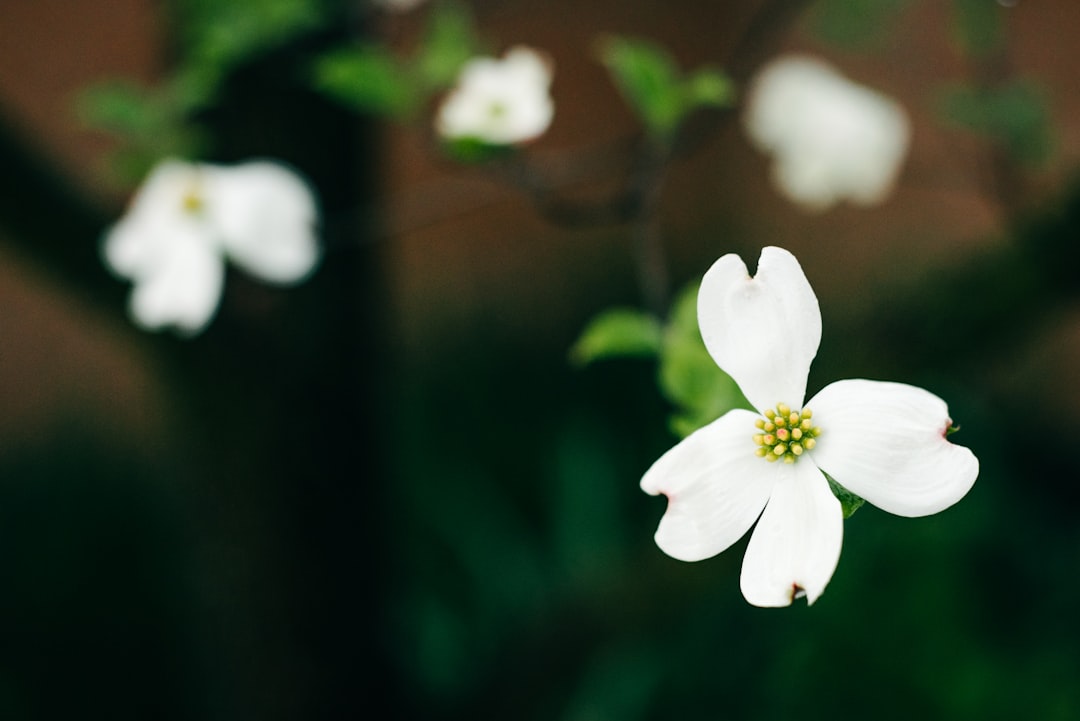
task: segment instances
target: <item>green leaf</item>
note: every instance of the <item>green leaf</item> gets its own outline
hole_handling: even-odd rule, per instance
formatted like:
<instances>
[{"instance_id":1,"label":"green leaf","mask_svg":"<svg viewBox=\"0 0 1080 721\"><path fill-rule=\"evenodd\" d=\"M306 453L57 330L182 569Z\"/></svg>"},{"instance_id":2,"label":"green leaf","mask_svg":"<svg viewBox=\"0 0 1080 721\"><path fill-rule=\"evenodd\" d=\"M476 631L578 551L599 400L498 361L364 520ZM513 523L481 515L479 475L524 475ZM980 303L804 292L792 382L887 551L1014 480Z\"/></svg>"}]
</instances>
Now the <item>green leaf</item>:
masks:
<instances>
[{"instance_id":1,"label":"green leaf","mask_svg":"<svg viewBox=\"0 0 1080 721\"><path fill-rule=\"evenodd\" d=\"M327 19L327 7L323 0L231 0L227 3L216 0L185 0L172 5L175 11L173 20L181 45L181 60L171 84L176 97L189 112L211 105L216 99L225 79L235 67L253 57L275 49L321 26Z\"/></svg>"},{"instance_id":2,"label":"green leaf","mask_svg":"<svg viewBox=\"0 0 1080 721\"><path fill-rule=\"evenodd\" d=\"M660 348L662 332L659 321L651 315L634 309L617 308L605 311L590 321L570 352L571 361L578 365L585 365L599 359L624 356L655 356Z\"/></svg>"},{"instance_id":3,"label":"green leaf","mask_svg":"<svg viewBox=\"0 0 1080 721\"><path fill-rule=\"evenodd\" d=\"M696 302L698 285L692 284L681 292L672 306L667 323L663 325L652 315L633 309L612 309L601 314L591 321L569 353L573 363L583 365L602 358L634 356L659 356L658 383L663 396L676 407L668 422L674 433L684 437L736 407L751 408L732 378L719 369L705 347L698 330Z\"/></svg>"},{"instance_id":4,"label":"green leaf","mask_svg":"<svg viewBox=\"0 0 1080 721\"><path fill-rule=\"evenodd\" d=\"M939 104L939 111L945 123L972 131L990 138L999 143L1016 159L1032 165L1038 165L1049 157L1053 144L1050 122L1050 115L1042 89L1030 81L1019 80L993 88L974 88L963 86L955 86L944 89Z\"/></svg>"},{"instance_id":5,"label":"green leaf","mask_svg":"<svg viewBox=\"0 0 1080 721\"><path fill-rule=\"evenodd\" d=\"M472 16L465 6L452 2L437 4L430 13L423 40L414 61L414 71L419 79L429 91L437 91L453 85L462 66L471 58L480 54L482 45L478 38Z\"/></svg>"},{"instance_id":6,"label":"green leaf","mask_svg":"<svg viewBox=\"0 0 1080 721\"><path fill-rule=\"evenodd\" d=\"M712 421L733 408L750 407L733 379L717 367L702 341L698 327L696 302L698 287L696 283L681 291L673 305L665 331L660 355L659 382L662 393L678 408L669 421L672 431L683 437Z\"/></svg>"},{"instance_id":7,"label":"green leaf","mask_svg":"<svg viewBox=\"0 0 1080 721\"><path fill-rule=\"evenodd\" d=\"M879 41L894 26L896 18L905 7L909 4L911 0L819 0L813 7L811 21L812 30L822 39L836 45L848 47L864 47Z\"/></svg>"},{"instance_id":8,"label":"green leaf","mask_svg":"<svg viewBox=\"0 0 1080 721\"><path fill-rule=\"evenodd\" d=\"M451 159L458 162L468 164L479 164L511 156L518 152L517 148L511 145L492 144L480 138L470 137L462 137L451 139L446 139L441 142L440 146L443 152Z\"/></svg>"},{"instance_id":9,"label":"green leaf","mask_svg":"<svg viewBox=\"0 0 1080 721\"><path fill-rule=\"evenodd\" d=\"M371 113L393 116L402 116L408 114L419 104L420 96L416 82L411 75L386 49L376 46L361 46L332 52L319 59L314 68L315 84L320 90L351 107Z\"/></svg>"},{"instance_id":10,"label":"green leaf","mask_svg":"<svg viewBox=\"0 0 1080 721\"><path fill-rule=\"evenodd\" d=\"M741 394L733 380L718 368L700 340L678 337L668 334L665 339L661 355L659 378L661 390L670 401L681 408L676 415L680 427L692 431L714 420L728 410L740 404Z\"/></svg>"},{"instance_id":11,"label":"green leaf","mask_svg":"<svg viewBox=\"0 0 1080 721\"><path fill-rule=\"evenodd\" d=\"M186 0L181 7L181 33L190 62L229 68L256 54L284 44L293 38L317 27L324 21L325 10L321 0L231 0L224 2L217 0Z\"/></svg>"},{"instance_id":12,"label":"green leaf","mask_svg":"<svg viewBox=\"0 0 1080 721\"><path fill-rule=\"evenodd\" d=\"M697 70L689 77L684 86L690 107L706 106L725 107L733 102L735 95L734 85L729 77L719 69L706 67Z\"/></svg>"},{"instance_id":13,"label":"green leaf","mask_svg":"<svg viewBox=\"0 0 1080 721\"><path fill-rule=\"evenodd\" d=\"M79 119L87 126L112 135L123 141L111 160L113 173L120 182L126 185L137 183L155 163L166 157L190 157L197 154L205 142L194 127L188 123L174 95L166 88L150 89L124 81L107 81L87 87L77 98L76 102Z\"/></svg>"},{"instance_id":14,"label":"green leaf","mask_svg":"<svg viewBox=\"0 0 1080 721\"><path fill-rule=\"evenodd\" d=\"M956 39L963 50L977 57L986 56L1002 47L1004 40L1002 17L1003 8L996 2L989 0L953 0L954 31Z\"/></svg>"},{"instance_id":15,"label":"green leaf","mask_svg":"<svg viewBox=\"0 0 1080 721\"><path fill-rule=\"evenodd\" d=\"M82 121L91 126L115 132L137 135L144 135L158 132L166 119L162 107L147 89L126 81L107 81L87 87L77 99L79 116Z\"/></svg>"},{"instance_id":16,"label":"green leaf","mask_svg":"<svg viewBox=\"0 0 1080 721\"><path fill-rule=\"evenodd\" d=\"M666 140L677 130L678 126L691 111L704 106L725 106L731 103L734 93L730 80L721 71L710 68L701 69L684 79L669 52L657 45L647 41L614 36L605 38L599 45L598 53L620 91L650 133L655 137Z\"/></svg>"},{"instance_id":17,"label":"green leaf","mask_svg":"<svg viewBox=\"0 0 1080 721\"><path fill-rule=\"evenodd\" d=\"M399 57L386 47L373 44L338 50L325 55L316 62L314 73L317 87L332 97L356 109L387 116L404 117L416 111L432 93L441 91L453 83L466 61L478 54L480 46L471 15L462 5L451 2L437 4L429 14L422 41L412 57ZM447 149L455 158L472 162L489 157L490 153L466 143L467 147Z\"/></svg>"},{"instance_id":18,"label":"green leaf","mask_svg":"<svg viewBox=\"0 0 1080 721\"><path fill-rule=\"evenodd\" d=\"M647 128L662 135L672 132L679 119L678 80L678 71L670 56L659 47L647 42L612 36L600 45L601 60L607 67L620 91L642 119Z\"/></svg>"},{"instance_id":19,"label":"green leaf","mask_svg":"<svg viewBox=\"0 0 1080 721\"><path fill-rule=\"evenodd\" d=\"M853 515L865 502L864 499L852 493L842 486L829 475L823 472L829 483L831 490L840 502L842 507L843 518L846 519Z\"/></svg>"}]
</instances>

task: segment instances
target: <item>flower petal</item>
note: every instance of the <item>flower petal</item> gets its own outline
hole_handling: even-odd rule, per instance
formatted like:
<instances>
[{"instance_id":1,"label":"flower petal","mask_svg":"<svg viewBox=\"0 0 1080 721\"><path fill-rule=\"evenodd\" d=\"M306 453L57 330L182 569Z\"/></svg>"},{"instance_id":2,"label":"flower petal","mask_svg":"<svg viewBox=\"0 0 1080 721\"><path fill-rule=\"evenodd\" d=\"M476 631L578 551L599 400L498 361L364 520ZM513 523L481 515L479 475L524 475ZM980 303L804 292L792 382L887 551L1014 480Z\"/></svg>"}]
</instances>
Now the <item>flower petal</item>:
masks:
<instances>
[{"instance_id":1,"label":"flower petal","mask_svg":"<svg viewBox=\"0 0 1080 721\"><path fill-rule=\"evenodd\" d=\"M230 259L245 270L265 281L282 284L291 284L304 279L319 261L320 252L315 233L317 214L315 198L305 181L292 171L278 164L269 162L253 162L231 167L203 166L208 202L207 212L221 235L220 239Z\"/></svg>"},{"instance_id":2,"label":"flower petal","mask_svg":"<svg viewBox=\"0 0 1080 721\"><path fill-rule=\"evenodd\" d=\"M842 546L843 524L841 505L831 491L825 478L817 467L802 460L788 467L773 489L771 497L750 539L743 562L740 583L744 597L752 604L765 607L788 606L804 590L810 605L822 594L836 567Z\"/></svg>"},{"instance_id":3,"label":"flower petal","mask_svg":"<svg viewBox=\"0 0 1080 721\"><path fill-rule=\"evenodd\" d=\"M217 309L223 284L224 265L215 248L200 236L175 234L167 245L167 257L161 256L155 270L138 278L130 299L129 310L133 320L144 329L153 330L172 325L186 334L197 334L207 325Z\"/></svg>"},{"instance_id":4,"label":"flower petal","mask_svg":"<svg viewBox=\"0 0 1080 721\"><path fill-rule=\"evenodd\" d=\"M161 223L147 222L148 218L132 215L124 218L107 230L101 247L102 259L111 272L120 277L131 279L138 277L155 265L163 249L157 233Z\"/></svg>"},{"instance_id":5,"label":"flower petal","mask_svg":"<svg viewBox=\"0 0 1080 721\"><path fill-rule=\"evenodd\" d=\"M164 160L155 167L134 195L125 216L105 233L102 249L103 261L115 275L135 280L159 267L167 254L171 237L177 233L195 233L201 221L197 215L185 210L185 197L198 191L199 173L195 165L174 160Z\"/></svg>"},{"instance_id":6,"label":"flower petal","mask_svg":"<svg viewBox=\"0 0 1080 721\"><path fill-rule=\"evenodd\" d=\"M945 433L951 422L945 402L926 390L905 384L864 380L843 380L826 386L807 405L814 413L814 422L824 431L811 455L815 463L844 487L884 510L902 516L920 516L936 513L955 503L969 491L978 475L979 463L971 450L946 441Z\"/></svg>"},{"instance_id":7,"label":"flower petal","mask_svg":"<svg viewBox=\"0 0 1080 721\"><path fill-rule=\"evenodd\" d=\"M698 317L704 343L717 364L735 380L748 400L761 412L780 403L801 408L810 364L817 352L821 334L821 318L817 299L796 259L787 250L767 246L761 251L756 277L750 277L745 264L736 254L728 254L719 259L704 276L698 298Z\"/></svg>"},{"instance_id":8,"label":"flower petal","mask_svg":"<svg viewBox=\"0 0 1080 721\"><path fill-rule=\"evenodd\" d=\"M652 495L665 494L670 500L655 536L656 543L665 553L679 560L698 561L720 553L744 535L760 514L778 477L781 464L769 464L754 454L753 433L756 414L738 408L693 433L658 459L640 481L642 489Z\"/></svg>"}]
</instances>

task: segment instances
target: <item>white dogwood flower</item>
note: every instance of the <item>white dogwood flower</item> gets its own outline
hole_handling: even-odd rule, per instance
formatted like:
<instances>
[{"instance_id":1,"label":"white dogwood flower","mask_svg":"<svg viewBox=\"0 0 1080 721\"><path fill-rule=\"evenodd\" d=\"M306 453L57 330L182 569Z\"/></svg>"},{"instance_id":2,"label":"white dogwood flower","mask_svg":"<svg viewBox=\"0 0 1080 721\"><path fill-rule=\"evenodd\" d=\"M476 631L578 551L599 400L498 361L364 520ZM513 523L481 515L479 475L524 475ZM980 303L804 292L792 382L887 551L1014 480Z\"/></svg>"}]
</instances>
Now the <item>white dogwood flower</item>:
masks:
<instances>
[{"instance_id":1,"label":"white dogwood flower","mask_svg":"<svg viewBox=\"0 0 1080 721\"><path fill-rule=\"evenodd\" d=\"M549 90L552 79L550 60L530 48L519 46L509 50L501 60L483 57L470 60L462 67L456 86L447 96L440 107L436 119L436 131L448 140L471 139L494 145L510 145L535 139L546 131L553 118L554 106Z\"/></svg>"},{"instance_id":2,"label":"white dogwood flower","mask_svg":"<svg viewBox=\"0 0 1080 721\"><path fill-rule=\"evenodd\" d=\"M772 175L776 187L790 200L810 210L824 210L844 198L862 206L882 202L892 190L910 145L910 123L900 104L871 88L852 82L818 59L789 55L767 65L750 85L744 123L747 133L759 149L773 156Z\"/></svg>"},{"instance_id":3,"label":"white dogwood flower","mask_svg":"<svg viewBox=\"0 0 1080 721\"><path fill-rule=\"evenodd\" d=\"M128 309L134 322L151 331L170 326L186 334L197 334L209 323L219 303L227 259L259 279L282 286L299 282L313 270L321 256L315 235L317 216L315 199L308 185L292 171L272 162L253 162L230 167L168 160L156 166L136 194L126 215L106 233L103 248L104 263L116 274L134 282Z\"/></svg>"},{"instance_id":4,"label":"white dogwood flower","mask_svg":"<svg viewBox=\"0 0 1080 721\"><path fill-rule=\"evenodd\" d=\"M721 369L731 375L757 412L737 408L690 435L655 462L640 482L644 491L670 499L654 540L669 556L686 561L702 560L726 550L757 522L745 553L740 585L746 600L757 606L786 606L804 592L810 604L820 596L839 562L842 538L842 509L824 473L853 493L888 512L911 517L937 513L961 499L973 485L980 466L971 451L945 440L951 424L946 403L928 391L904 384L857 379L832 382L803 405L810 365L822 336L818 301L796 259L787 251L772 247L762 250L756 276L751 278L743 261L733 253L720 258L705 275L698 296L699 324L707 349Z\"/></svg>"}]
</instances>

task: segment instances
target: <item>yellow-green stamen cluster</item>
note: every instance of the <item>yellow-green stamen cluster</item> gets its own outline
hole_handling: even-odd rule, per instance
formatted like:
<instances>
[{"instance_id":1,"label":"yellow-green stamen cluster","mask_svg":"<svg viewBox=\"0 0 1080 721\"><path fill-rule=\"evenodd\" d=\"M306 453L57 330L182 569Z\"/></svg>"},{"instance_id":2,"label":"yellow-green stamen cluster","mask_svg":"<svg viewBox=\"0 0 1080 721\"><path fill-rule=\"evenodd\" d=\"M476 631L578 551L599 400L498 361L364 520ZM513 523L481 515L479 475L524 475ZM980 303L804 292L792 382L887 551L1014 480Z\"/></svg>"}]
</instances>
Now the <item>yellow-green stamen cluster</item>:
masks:
<instances>
[{"instance_id":1,"label":"yellow-green stamen cluster","mask_svg":"<svg viewBox=\"0 0 1080 721\"><path fill-rule=\"evenodd\" d=\"M197 214L201 212L204 206L204 200L198 187L194 185L188 188L182 197L181 203L184 212L191 214Z\"/></svg>"},{"instance_id":2,"label":"yellow-green stamen cluster","mask_svg":"<svg viewBox=\"0 0 1080 721\"><path fill-rule=\"evenodd\" d=\"M190 176L185 178L183 192L181 198L181 207L184 212L191 215L199 215L204 212L206 204L206 199L204 193L204 185L202 171L197 165L195 170Z\"/></svg>"},{"instance_id":3,"label":"yellow-green stamen cluster","mask_svg":"<svg viewBox=\"0 0 1080 721\"><path fill-rule=\"evenodd\" d=\"M822 430L812 422L812 412L808 407L796 412L785 404L781 403L774 409L765 410L765 419L759 419L754 423L760 432L753 435L753 441L757 447L755 453L767 461L772 462L782 459L784 463L794 463L804 452L813 449Z\"/></svg>"}]
</instances>

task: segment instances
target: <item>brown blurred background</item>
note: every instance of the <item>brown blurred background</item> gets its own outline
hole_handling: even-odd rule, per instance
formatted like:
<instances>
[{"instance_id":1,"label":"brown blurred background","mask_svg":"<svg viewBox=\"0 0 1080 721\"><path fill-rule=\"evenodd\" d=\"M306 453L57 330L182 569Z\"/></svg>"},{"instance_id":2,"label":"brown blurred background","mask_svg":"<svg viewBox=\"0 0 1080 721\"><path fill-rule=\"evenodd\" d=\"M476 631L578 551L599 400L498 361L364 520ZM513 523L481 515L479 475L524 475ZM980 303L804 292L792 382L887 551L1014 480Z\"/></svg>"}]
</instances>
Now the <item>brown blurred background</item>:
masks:
<instances>
[{"instance_id":1,"label":"brown blurred background","mask_svg":"<svg viewBox=\"0 0 1080 721\"><path fill-rule=\"evenodd\" d=\"M879 209L843 207L810 215L779 197L768 184L766 159L751 149L737 121L727 122L692 155L675 163L668 174L659 213L675 277L694 277L717 254L775 244L797 253L832 316L860 312L847 298L917 281L931 268L959 263L1000 241L1002 225L1015 210L1035 211L1056 200L1080 153L1080 92L1071 73L1072 34L1080 22L1080 8L1063 1L1019 3L1006 12L1010 70L1020 76L1037 78L1047 92L1057 144L1052 159L1042 168L1024 171L1020 195L1004 208L990 186L988 143L942 124L935 113L935 92L944 82L968 80L974 72L958 50L946 4L916 2L882 33L883 42L838 51L812 35L812 14L772 41L776 50L822 54L853 78L899 99L914 120L914 143L895 194ZM632 275L623 227L555 228L531 210L529 199L479 172L464 171L433 158L425 128L387 129L379 146L380 209L385 211L383 243L389 307L404 345L416 349L484 308L503 317L507 332L549 333L566 325L583 305L605 306L595 292L603 277ZM167 66L169 30L157 2L13 2L0 5L0 27L7 29L0 50L0 106L10 133L110 216L120 212L126 189L110 184L103 165L108 139L81 126L73 107L79 90L109 76L151 80ZM591 50L600 32L647 36L672 49L685 67L724 62L759 4L566 2L558 3L483 2L476 5L485 33L503 45L523 43L546 49L556 61L556 123L531 151L542 166L557 166L575 154L634 134L634 122ZM60 402L103 404L134 425L148 424L153 384L125 353L111 329L125 321L116 314L83 307L49 282L48 269L34 267L6 242L4 336L20 340L6 344L2 391L6 441L46 424ZM402 47L416 41L417 15L389 18L390 32ZM1074 335L1063 328L1062 344ZM97 241L72 237L71 244Z\"/></svg>"}]
</instances>

